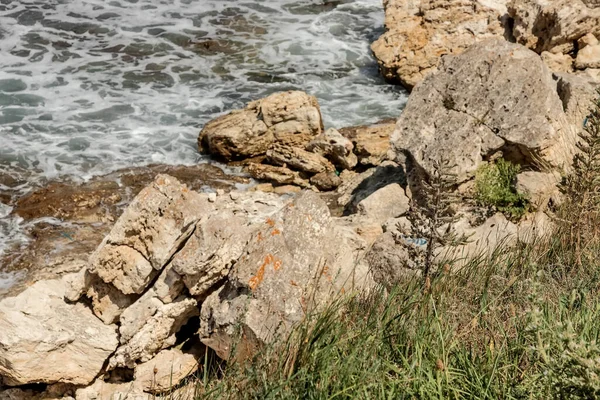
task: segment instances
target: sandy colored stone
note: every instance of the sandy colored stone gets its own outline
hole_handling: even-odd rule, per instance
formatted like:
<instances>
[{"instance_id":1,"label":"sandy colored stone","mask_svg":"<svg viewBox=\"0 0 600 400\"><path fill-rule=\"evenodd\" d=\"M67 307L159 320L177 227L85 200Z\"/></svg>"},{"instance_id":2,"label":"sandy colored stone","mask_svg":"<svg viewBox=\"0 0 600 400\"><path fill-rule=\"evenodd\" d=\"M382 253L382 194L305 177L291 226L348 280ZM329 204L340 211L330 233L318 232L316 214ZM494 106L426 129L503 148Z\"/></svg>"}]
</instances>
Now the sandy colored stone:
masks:
<instances>
[{"instance_id":1,"label":"sandy colored stone","mask_svg":"<svg viewBox=\"0 0 600 400\"><path fill-rule=\"evenodd\" d=\"M600 8L584 0L510 0L507 5L509 14L514 21L513 34L517 42L539 53L547 51L566 54L575 50L574 46L580 38L590 33L596 36L600 36Z\"/></svg>"},{"instance_id":2,"label":"sandy colored stone","mask_svg":"<svg viewBox=\"0 0 600 400\"><path fill-rule=\"evenodd\" d=\"M600 68L600 44L594 45L589 45L584 48L578 52L575 62L575 67L582 70L589 68Z\"/></svg>"},{"instance_id":3,"label":"sandy colored stone","mask_svg":"<svg viewBox=\"0 0 600 400\"><path fill-rule=\"evenodd\" d=\"M351 141L343 136L340 132L333 128L328 129L328 130L316 137L306 145L306 150L320 154L333 163L337 169L341 170L354 168L357 164L358 160L356 156L353 152L354 146Z\"/></svg>"},{"instance_id":4,"label":"sandy colored stone","mask_svg":"<svg viewBox=\"0 0 600 400\"><path fill-rule=\"evenodd\" d=\"M310 174L315 174L328 171L334 171L335 167L324 157L318 154L307 151L302 148L276 144L271 147L267 152L267 160L272 164L289 168L294 170L306 172Z\"/></svg>"},{"instance_id":5,"label":"sandy colored stone","mask_svg":"<svg viewBox=\"0 0 600 400\"><path fill-rule=\"evenodd\" d=\"M299 173L288 168L284 167L261 164L251 164L247 166L246 170L254 179L267 181L279 185L289 185L291 184L306 188L311 187L307 180L303 179Z\"/></svg>"},{"instance_id":6,"label":"sandy colored stone","mask_svg":"<svg viewBox=\"0 0 600 400\"><path fill-rule=\"evenodd\" d=\"M150 361L137 365L135 371L135 381L145 392L158 393L168 390L176 386L187 377L195 372L198 368L198 361L194 354L187 354L176 348L164 350L159 353Z\"/></svg>"},{"instance_id":7,"label":"sandy colored stone","mask_svg":"<svg viewBox=\"0 0 600 400\"><path fill-rule=\"evenodd\" d=\"M303 147L312 137L321 133L323 129L319 105L315 97L299 91L277 92L265 98L249 103L245 109L233 111L212 121L205 125L198 138L198 145L201 152L205 152L219 156L228 160L253 157L266 154L267 150L275 143Z\"/></svg>"},{"instance_id":8,"label":"sandy colored stone","mask_svg":"<svg viewBox=\"0 0 600 400\"><path fill-rule=\"evenodd\" d=\"M247 246L243 255L230 272L228 282L205 300L202 307L200 336L203 342L225 359L230 357L238 328L244 332L242 342L238 344L236 358L250 355L261 345L281 338L312 309L322 306L337 293L367 286L369 281L367 266L359 264L347 237L334 223L325 203L314 193L304 191L294 201L272 217L264 221L260 229Z\"/></svg>"},{"instance_id":9,"label":"sandy colored stone","mask_svg":"<svg viewBox=\"0 0 600 400\"><path fill-rule=\"evenodd\" d=\"M506 10L504 1L446 0L417 0L413 1L397 0L384 0L386 32L372 46L373 52L378 61L382 74L387 80L396 81L411 89L429 74L435 72L442 56L448 54L459 54L478 41L493 37L503 37L505 31L500 20Z\"/></svg>"},{"instance_id":10,"label":"sandy colored stone","mask_svg":"<svg viewBox=\"0 0 600 400\"><path fill-rule=\"evenodd\" d=\"M400 217L410 209L408 196L407 198L404 190L399 184L395 183L379 189L357 204L358 213L381 224L385 223L388 219Z\"/></svg>"},{"instance_id":11,"label":"sandy colored stone","mask_svg":"<svg viewBox=\"0 0 600 400\"><path fill-rule=\"evenodd\" d=\"M17 296L5 299L0 302L0 374L8 385L22 385L32 383L50 383L61 382L79 385L86 385L92 382L118 344L116 326L103 324L84 304L68 304L63 300L68 285L62 280L39 281Z\"/></svg>"},{"instance_id":12,"label":"sandy colored stone","mask_svg":"<svg viewBox=\"0 0 600 400\"><path fill-rule=\"evenodd\" d=\"M340 129L340 133L351 141L354 147L354 152L357 157L359 163L364 166L376 166L381 164L387 157L390 146L390 136L395 127L396 119L391 119L369 126L361 126L349 127Z\"/></svg>"},{"instance_id":13,"label":"sandy colored stone","mask_svg":"<svg viewBox=\"0 0 600 400\"><path fill-rule=\"evenodd\" d=\"M205 210L210 208L207 197L190 190L175 179L166 175L158 175L153 183L139 193L113 227L110 233L91 257L89 271L97 275L105 282L113 285L125 294L142 293L149 283L157 276L180 246L192 234L195 223Z\"/></svg>"},{"instance_id":14,"label":"sandy colored stone","mask_svg":"<svg viewBox=\"0 0 600 400\"><path fill-rule=\"evenodd\" d=\"M153 315L142 324L136 324L139 329L131 337L127 342L119 347L109 361L108 369L113 369L117 367L122 367L133 368L136 362L140 361L143 362L149 361L156 354L160 351L174 345L176 340L176 334L183 325L192 317L198 315L199 311L198 305L196 299L183 297L172 303L161 305L153 314Z\"/></svg>"}]
</instances>

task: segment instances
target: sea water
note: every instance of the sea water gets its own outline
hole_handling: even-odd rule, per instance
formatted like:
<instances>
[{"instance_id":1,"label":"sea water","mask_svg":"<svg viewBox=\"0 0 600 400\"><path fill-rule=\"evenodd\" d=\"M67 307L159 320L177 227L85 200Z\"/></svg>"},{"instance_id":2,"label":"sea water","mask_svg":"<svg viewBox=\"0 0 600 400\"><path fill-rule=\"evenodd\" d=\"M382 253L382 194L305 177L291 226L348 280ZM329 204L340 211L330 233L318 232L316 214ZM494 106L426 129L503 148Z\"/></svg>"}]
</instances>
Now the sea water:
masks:
<instances>
[{"instance_id":1,"label":"sea water","mask_svg":"<svg viewBox=\"0 0 600 400\"><path fill-rule=\"evenodd\" d=\"M196 147L197 135L204 124L219 115L274 92L293 89L306 91L319 99L326 128L373 123L383 118L399 116L406 100L406 93L399 88L385 83L378 74L369 46L382 32L384 15L380 0L0 0L0 175L22 179L26 182L18 188L24 192L52 178L83 180L121 168L152 163L192 164L204 161ZM23 237L18 232L19 222L8 217L7 207L0 205L0 253L13 241Z\"/></svg>"}]
</instances>

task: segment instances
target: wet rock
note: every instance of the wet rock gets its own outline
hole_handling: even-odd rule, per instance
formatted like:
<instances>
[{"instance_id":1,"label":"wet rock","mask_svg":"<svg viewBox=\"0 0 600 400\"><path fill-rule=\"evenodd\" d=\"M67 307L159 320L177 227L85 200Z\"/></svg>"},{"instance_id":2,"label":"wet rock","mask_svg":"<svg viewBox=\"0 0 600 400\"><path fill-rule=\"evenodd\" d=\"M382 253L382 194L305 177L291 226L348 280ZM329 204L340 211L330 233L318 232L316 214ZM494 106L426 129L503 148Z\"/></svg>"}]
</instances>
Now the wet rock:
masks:
<instances>
[{"instance_id":1,"label":"wet rock","mask_svg":"<svg viewBox=\"0 0 600 400\"><path fill-rule=\"evenodd\" d=\"M114 226L109 234L91 257L89 271L97 275L105 282L111 284L125 294L141 293L158 274L183 243L193 232L194 224L207 206L207 200L167 175L159 175L152 184L140 192Z\"/></svg>"},{"instance_id":2,"label":"wet rock","mask_svg":"<svg viewBox=\"0 0 600 400\"><path fill-rule=\"evenodd\" d=\"M269 162L275 165L287 167L298 171L302 171L311 174L316 174L329 171L330 172L335 171L335 167L324 157L318 154L309 152L303 149L286 145L282 145L274 144L267 152L267 158Z\"/></svg>"},{"instance_id":3,"label":"wet rock","mask_svg":"<svg viewBox=\"0 0 600 400\"><path fill-rule=\"evenodd\" d=\"M351 141L344 137L336 130L331 128L320 135L316 137L306 145L306 150L319 154L331 161L339 170L350 169L354 168L358 162L356 155L353 152L354 146Z\"/></svg>"},{"instance_id":4,"label":"wet rock","mask_svg":"<svg viewBox=\"0 0 600 400\"><path fill-rule=\"evenodd\" d=\"M199 136L198 143L201 152L207 152L227 159L246 158L266 154L273 143L302 147L313 137L321 133L323 129L320 110L317 99L297 90L272 94L266 98L249 103L245 109L233 111L206 124Z\"/></svg>"},{"instance_id":5,"label":"wet rock","mask_svg":"<svg viewBox=\"0 0 600 400\"><path fill-rule=\"evenodd\" d=\"M333 172L322 172L315 175L310 179L310 183L314 185L318 189L322 191L330 191L335 189L340 186L342 182L341 178L337 174Z\"/></svg>"},{"instance_id":6,"label":"wet rock","mask_svg":"<svg viewBox=\"0 0 600 400\"><path fill-rule=\"evenodd\" d=\"M50 383L61 382L82 385L90 384L102 368L106 360L115 350L118 343L115 325L105 325L83 304L67 304L63 299L66 289L66 284L62 279L38 282L17 296L5 299L0 302L0 373L7 385L22 385L32 383Z\"/></svg>"},{"instance_id":7,"label":"wet rock","mask_svg":"<svg viewBox=\"0 0 600 400\"><path fill-rule=\"evenodd\" d=\"M476 42L493 37L503 37L505 31L500 19L506 13L505 1L492 1L420 0L408 2L403 0L385 0L384 5L386 14L385 19L386 32L372 46L373 52L378 61L382 74L387 80L399 82L410 89L437 69L441 56L447 54L460 54Z\"/></svg>"},{"instance_id":8,"label":"wet rock","mask_svg":"<svg viewBox=\"0 0 600 400\"><path fill-rule=\"evenodd\" d=\"M110 230L112 225L130 202L143 188L152 182L157 174L167 173L180 180L193 190L198 190L206 186L218 189L230 190L234 185L248 183L247 178L227 174L219 167L207 163L193 166L181 166L155 165L124 169L105 176L97 177L87 183L63 182L54 182L45 187L35 190L20 199L15 198L20 188L26 183L26 179L16 180L0 175L0 185L6 185L10 189L7 203L14 204L13 214L25 218L25 224L32 226L27 230L32 239L24 248L10 249L0 259L0 263L5 271L15 271L23 278L6 293L1 293L0 297L6 295L14 295L25 289L34 282L44 279L54 279L66 273L78 272L87 265L89 256L98 246ZM58 220L48 220L49 216Z\"/></svg>"},{"instance_id":9,"label":"wet rock","mask_svg":"<svg viewBox=\"0 0 600 400\"><path fill-rule=\"evenodd\" d=\"M357 204L358 213L381 224L392 218L396 218L406 213L409 209L409 200L406 196L403 188L399 184L394 183L377 190L372 194Z\"/></svg>"},{"instance_id":10,"label":"wet rock","mask_svg":"<svg viewBox=\"0 0 600 400\"><path fill-rule=\"evenodd\" d=\"M178 385L187 377L194 373L198 368L198 362L197 357L193 354L187 354L178 349L174 348L172 349L164 350L159 353L150 361L137 365L135 371L135 381L145 392L158 393L166 391Z\"/></svg>"},{"instance_id":11,"label":"wet rock","mask_svg":"<svg viewBox=\"0 0 600 400\"><path fill-rule=\"evenodd\" d=\"M478 43L459 56L445 58L438 72L431 75L414 90L391 138L392 146L398 156L410 155L408 159L427 174L432 173L435 160L445 159L451 165L459 183L469 180L484 158L502 150L505 159L516 163L533 166L540 162L556 168L562 168L570 164L574 152L575 130L569 125L552 75L536 53L521 46L497 39Z\"/></svg>"},{"instance_id":12,"label":"wet rock","mask_svg":"<svg viewBox=\"0 0 600 400\"><path fill-rule=\"evenodd\" d=\"M354 288L360 288L367 284L368 278L366 266L357 263L347 237L335 226L325 203L314 193L304 191L289 205L265 222L247 246L245 253L230 272L227 284L208 297L202 306L200 335L204 343L215 350L222 358L229 359L238 328L244 333L236 347L236 358L243 358L251 354L263 343L269 343L285 335L312 310L322 306L336 294Z\"/></svg>"},{"instance_id":13,"label":"wet rock","mask_svg":"<svg viewBox=\"0 0 600 400\"><path fill-rule=\"evenodd\" d=\"M309 182L301 177L300 173L291 170L285 167L281 167L263 164L250 164L245 170L255 179L267 181L279 185L288 185L293 184L305 188L309 188L310 186Z\"/></svg>"},{"instance_id":14,"label":"wet rock","mask_svg":"<svg viewBox=\"0 0 600 400\"><path fill-rule=\"evenodd\" d=\"M372 126L361 126L344 128L340 129L340 133L345 137L352 141L354 147L354 151L360 164L364 166L376 166L381 164L387 157L390 146L390 137L395 127L396 119L391 119L382 121Z\"/></svg>"}]
</instances>

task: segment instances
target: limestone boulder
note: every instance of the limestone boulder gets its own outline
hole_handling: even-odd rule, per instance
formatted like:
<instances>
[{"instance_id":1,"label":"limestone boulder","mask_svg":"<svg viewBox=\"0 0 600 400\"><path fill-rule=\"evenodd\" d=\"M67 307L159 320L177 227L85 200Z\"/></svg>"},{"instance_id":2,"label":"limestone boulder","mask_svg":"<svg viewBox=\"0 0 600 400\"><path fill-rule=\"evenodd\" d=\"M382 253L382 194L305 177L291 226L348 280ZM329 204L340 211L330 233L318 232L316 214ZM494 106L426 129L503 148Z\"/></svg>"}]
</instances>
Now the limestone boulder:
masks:
<instances>
[{"instance_id":1,"label":"limestone boulder","mask_svg":"<svg viewBox=\"0 0 600 400\"><path fill-rule=\"evenodd\" d=\"M600 82L593 78L584 74L555 74L557 81L557 90L563 104L563 106L569 125L578 133L582 133L586 119L590 112L591 108L598 96L597 89L600 88Z\"/></svg>"},{"instance_id":2,"label":"limestone boulder","mask_svg":"<svg viewBox=\"0 0 600 400\"><path fill-rule=\"evenodd\" d=\"M547 51L566 54L575 50L575 45L579 39L590 33L596 36L600 36L600 7L591 1L585 0L510 0L507 5L508 12L513 21L513 35L519 43L539 53Z\"/></svg>"},{"instance_id":3,"label":"limestone boulder","mask_svg":"<svg viewBox=\"0 0 600 400\"><path fill-rule=\"evenodd\" d=\"M98 378L92 385L77 389L75 396L75 400L149 400L153 399L153 396L144 392L140 386L135 382L111 383Z\"/></svg>"},{"instance_id":4,"label":"limestone boulder","mask_svg":"<svg viewBox=\"0 0 600 400\"><path fill-rule=\"evenodd\" d=\"M290 91L272 94L266 98L251 102L242 110L236 110L226 115L220 117L206 124L198 137L199 151L216 155L229 160L264 155L273 143L302 147L324 130L319 106L316 98L300 91Z\"/></svg>"},{"instance_id":5,"label":"limestone boulder","mask_svg":"<svg viewBox=\"0 0 600 400\"><path fill-rule=\"evenodd\" d=\"M373 52L378 61L382 74L387 80L399 82L410 89L432 72L436 71L441 57L448 54L460 54L476 42L492 37L503 37L505 30L500 18L506 13L505 1L461 0L418 0L414 1L396 0L384 0L386 32L372 46Z\"/></svg>"},{"instance_id":6,"label":"limestone boulder","mask_svg":"<svg viewBox=\"0 0 600 400\"><path fill-rule=\"evenodd\" d=\"M343 128L338 132L352 142L355 154L359 163L364 166L375 166L379 165L386 160L390 146L390 137L395 127L396 119L389 119L370 126L359 126Z\"/></svg>"},{"instance_id":7,"label":"limestone boulder","mask_svg":"<svg viewBox=\"0 0 600 400\"><path fill-rule=\"evenodd\" d=\"M99 319L83 304L67 304L64 299L68 284L62 280L50 280L37 282L17 296L4 299L0 303L0 375L6 385L23 385L33 383L53 383L60 382L78 385L86 385L92 382L102 369L105 362L115 350L118 344L116 325L106 325Z\"/></svg>"},{"instance_id":8,"label":"limestone boulder","mask_svg":"<svg viewBox=\"0 0 600 400\"><path fill-rule=\"evenodd\" d=\"M153 183L139 193L113 227L110 233L91 257L89 271L98 276L106 283L112 285L125 294L140 294L160 272L179 248L192 233L196 222L205 210L210 209L207 198L196 192L191 191L177 180L167 175L158 175Z\"/></svg>"},{"instance_id":9,"label":"limestone boulder","mask_svg":"<svg viewBox=\"0 0 600 400\"><path fill-rule=\"evenodd\" d=\"M228 359L235 344L236 356L241 358L254 352L258 346L282 338L311 311L324 305L335 296L346 291L367 286L370 281L366 265L358 263L346 231L340 230L334 222L325 203L315 193L305 192L298 195L295 200L272 217L265 220L251 240L230 273L226 284L206 299L202 306L200 335L203 342L214 350L223 358ZM237 332L244 332L237 343Z\"/></svg>"},{"instance_id":10,"label":"limestone boulder","mask_svg":"<svg viewBox=\"0 0 600 400\"><path fill-rule=\"evenodd\" d=\"M242 255L246 246L252 237L256 234L257 224L262 222L283 207L287 201L278 196L254 192L250 193L233 193L228 197L222 197L215 202L215 209L209 214L203 215L196 225L194 233L180 251L174 256L170 266L182 279L189 293L194 296L203 297L216 284L225 279L232 267Z\"/></svg>"},{"instance_id":11,"label":"limestone boulder","mask_svg":"<svg viewBox=\"0 0 600 400\"><path fill-rule=\"evenodd\" d=\"M318 189L322 191L330 191L335 189L341 185L342 180L336 173L332 172L322 172L317 174L310 178L310 183L314 185Z\"/></svg>"},{"instance_id":12,"label":"limestone boulder","mask_svg":"<svg viewBox=\"0 0 600 400\"><path fill-rule=\"evenodd\" d=\"M518 174L516 181L516 187L517 191L524 194L535 208L539 210L544 210L547 206L550 199L558 195L559 191L557 186L561 179L560 175L556 174L532 171L526 171Z\"/></svg>"},{"instance_id":13,"label":"limestone boulder","mask_svg":"<svg viewBox=\"0 0 600 400\"><path fill-rule=\"evenodd\" d=\"M146 362L153 358L157 353L174 345L176 341L176 334L190 318L199 314L199 308L197 300L182 296L174 302L166 304L148 304L140 305L139 310L148 307L148 311L141 315L138 320L132 317L131 321L134 326L130 329L130 325L122 325L119 331L122 335L120 339L123 344L119 347L109 361L108 370L120 367L134 368L136 362ZM140 298L140 302L148 301L148 298ZM147 317L151 315L148 319L142 321L142 317Z\"/></svg>"},{"instance_id":14,"label":"limestone boulder","mask_svg":"<svg viewBox=\"0 0 600 400\"><path fill-rule=\"evenodd\" d=\"M378 238L365 256L374 280L388 289L392 289L394 285L420 275L419 266L409 250L410 243L406 243L401 237L395 235L391 232L386 232Z\"/></svg>"},{"instance_id":15,"label":"limestone boulder","mask_svg":"<svg viewBox=\"0 0 600 400\"><path fill-rule=\"evenodd\" d=\"M507 160L524 165L533 166L541 164L547 167L562 168L571 164L576 136L575 130L569 125L551 73L536 53L520 45L512 44L502 40L494 39L476 44L459 56L444 58L438 72L431 75L414 89L391 137L392 146L398 156L408 155L410 161L415 163L415 167L430 175L433 171L435 162L443 159L448 161L459 183L469 180L484 159L500 151Z\"/></svg>"}]
</instances>

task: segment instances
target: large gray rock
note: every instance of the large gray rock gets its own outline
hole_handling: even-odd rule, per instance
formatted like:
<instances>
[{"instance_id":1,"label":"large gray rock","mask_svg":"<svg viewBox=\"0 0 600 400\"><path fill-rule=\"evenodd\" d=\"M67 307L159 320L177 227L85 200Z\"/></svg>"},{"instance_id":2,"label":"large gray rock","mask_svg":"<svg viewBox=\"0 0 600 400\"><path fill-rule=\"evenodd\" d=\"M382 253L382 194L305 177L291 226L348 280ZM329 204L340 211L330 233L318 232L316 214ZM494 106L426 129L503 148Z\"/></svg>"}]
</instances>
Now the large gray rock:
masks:
<instances>
[{"instance_id":1,"label":"large gray rock","mask_svg":"<svg viewBox=\"0 0 600 400\"><path fill-rule=\"evenodd\" d=\"M265 154L273 143L293 145L302 147L313 137L321 133L323 129L319 105L315 97L299 91L288 91L274 94L262 99L249 103L245 109L233 111L206 124L199 136L198 143L200 151L207 152L229 159L252 157Z\"/></svg>"},{"instance_id":2,"label":"large gray rock","mask_svg":"<svg viewBox=\"0 0 600 400\"><path fill-rule=\"evenodd\" d=\"M461 55L454 57L445 57L437 73L431 75L414 89L391 137L392 145L397 154L409 154L419 167L429 174L433 171L435 160L446 159L453 165L459 184L471 178L483 159L499 151L503 152L504 157L520 164L561 168L570 165L574 149L575 131L568 123L552 75L538 55L522 46L509 43L503 40L489 40L475 45Z\"/></svg>"},{"instance_id":3,"label":"large gray rock","mask_svg":"<svg viewBox=\"0 0 600 400\"><path fill-rule=\"evenodd\" d=\"M108 358L115 350L118 344L116 326L106 325L100 320L83 304L67 304L64 299L68 284L62 280L39 281L15 297L7 298L0 302L0 374L7 385L23 385L33 383L50 383L61 382L79 385L86 385L92 382Z\"/></svg>"},{"instance_id":4,"label":"large gray rock","mask_svg":"<svg viewBox=\"0 0 600 400\"><path fill-rule=\"evenodd\" d=\"M272 217L264 221L246 248L243 254L230 273L228 283L219 290L208 297L202 306L200 335L204 343L213 348L222 358L230 357L236 335L241 330L244 334L236 345L237 357L244 357L244 353L253 352L257 346L283 337L312 310L323 305L337 295L351 289L364 287L370 283L366 266L358 262L348 238L335 224L326 205L316 194L306 192L299 195L294 201Z\"/></svg>"}]
</instances>

